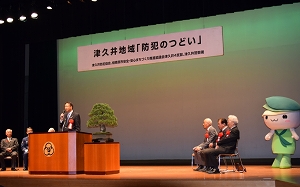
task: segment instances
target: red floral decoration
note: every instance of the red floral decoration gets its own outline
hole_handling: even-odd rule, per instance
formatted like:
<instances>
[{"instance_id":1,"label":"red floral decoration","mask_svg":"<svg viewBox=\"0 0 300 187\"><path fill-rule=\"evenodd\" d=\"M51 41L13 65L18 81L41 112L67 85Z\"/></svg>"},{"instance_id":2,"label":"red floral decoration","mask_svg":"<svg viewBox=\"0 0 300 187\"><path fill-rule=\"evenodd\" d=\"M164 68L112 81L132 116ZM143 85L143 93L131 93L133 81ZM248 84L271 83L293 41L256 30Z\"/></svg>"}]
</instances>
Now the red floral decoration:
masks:
<instances>
[{"instance_id":1,"label":"red floral decoration","mask_svg":"<svg viewBox=\"0 0 300 187\"><path fill-rule=\"evenodd\" d=\"M231 131L227 130L229 131L226 131L226 137L228 137L229 136Z\"/></svg>"},{"instance_id":2,"label":"red floral decoration","mask_svg":"<svg viewBox=\"0 0 300 187\"><path fill-rule=\"evenodd\" d=\"M219 139L220 138L223 136L223 132L220 132L218 135Z\"/></svg>"},{"instance_id":3,"label":"red floral decoration","mask_svg":"<svg viewBox=\"0 0 300 187\"><path fill-rule=\"evenodd\" d=\"M221 140L219 139L223 136L223 132L219 132L217 142Z\"/></svg>"},{"instance_id":4,"label":"red floral decoration","mask_svg":"<svg viewBox=\"0 0 300 187\"><path fill-rule=\"evenodd\" d=\"M69 121L68 128L70 129L74 128L73 127L74 120L73 119L69 119Z\"/></svg>"},{"instance_id":5,"label":"red floral decoration","mask_svg":"<svg viewBox=\"0 0 300 187\"><path fill-rule=\"evenodd\" d=\"M205 135L205 138L209 138L209 134L207 132Z\"/></svg>"}]
</instances>

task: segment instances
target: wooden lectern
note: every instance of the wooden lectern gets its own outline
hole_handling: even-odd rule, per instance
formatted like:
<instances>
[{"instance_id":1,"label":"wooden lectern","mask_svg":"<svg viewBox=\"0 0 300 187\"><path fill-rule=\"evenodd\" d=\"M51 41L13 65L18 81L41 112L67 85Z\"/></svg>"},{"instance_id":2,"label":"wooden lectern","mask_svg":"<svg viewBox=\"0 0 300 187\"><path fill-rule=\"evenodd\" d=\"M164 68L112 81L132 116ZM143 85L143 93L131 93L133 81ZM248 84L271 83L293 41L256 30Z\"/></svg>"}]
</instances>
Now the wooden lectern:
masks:
<instances>
[{"instance_id":1,"label":"wooden lectern","mask_svg":"<svg viewBox=\"0 0 300 187\"><path fill-rule=\"evenodd\" d=\"M77 132L73 131L71 132L61 132L33 133L29 134L29 174L84 174L84 143L88 142L92 142L92 133Z\"/></svg>"}]
</instances>

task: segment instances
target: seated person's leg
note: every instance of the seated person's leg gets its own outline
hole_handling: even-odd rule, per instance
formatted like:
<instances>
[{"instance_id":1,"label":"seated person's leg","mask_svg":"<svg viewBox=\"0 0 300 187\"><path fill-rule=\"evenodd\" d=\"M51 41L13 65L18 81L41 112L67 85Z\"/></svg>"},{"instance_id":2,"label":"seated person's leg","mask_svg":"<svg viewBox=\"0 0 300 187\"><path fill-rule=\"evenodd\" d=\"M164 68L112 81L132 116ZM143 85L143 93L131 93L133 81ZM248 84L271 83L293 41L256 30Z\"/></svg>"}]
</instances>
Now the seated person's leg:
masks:
<instances>
[{"instance_id":1,"label":"seated person's leg","mask_svg":"<svg viewBox=\"0 0 300 187\"><path fill-rule=\"evenodd\" d=\"M4 159L5 156L3 151L1 154L0 152L0 157L1 171L2 171L6 170Z\"/></svg>"},{"instance_id":2,"label":"seated person's leg","mask_svg":"<svg viewBox=\"0 0 300 187\"><path fill-rule=\"evenodd\" d=\"M199 166L195 169L194 170L194 171L198 171L202 169L203 169L204 165L204 162L201 157L200 152L202 151L197 152L199 151L194 151L194 155L195 163L196 164Z\"/></svg>"},{"instance_id":3,"label":"seated person's leg","mask_svg":"<svg viewBox=\"0 0 300 187\"><path fill-rule=\"evenodd\" d=\"M210 166L212 164L210 164L208 156L210 152L214 150L214 148L209 148L205 149L201 151L200 152L201 159L203 162L204 167L201 169L201 171L206 172L206 171Z\"/></svg>"},{"instance_id":4,"label":"seated person's leg","mask_svg":"<svg viewBox=\"0 0 300 187\"><path fill-rule=\"evenodd\" d=\"M28 153L24 153L23 156L24 166L23 170L28 170Z\"/></svg>"},{"instance_id":5,"label":"seated person's leg","mask_svg":"<svg viewBox=\"0 0 300 187\"><path fill-rule=\"evenodd\" d=\"M17 153L18 152L14 151L11 153L12 160L11 169L13 170L17 170L15 169L16 165Z\"/></svg>"},{"instance_id":6,"label":"seated person's leg","mask_svg":"<svg viewBox=\"0 0 300 187\"><path fill-rule=\"evenodd\" d=\"M208 154L208 158L210 165L211 168L209 168L211 169L206 172L210 174L216 173L219 173L218 162L217 156L222 153L226 153L224 152L226 151L221 148L217 148L219 149L215 149L209 152Z\"/></svg>"}]
</instances>

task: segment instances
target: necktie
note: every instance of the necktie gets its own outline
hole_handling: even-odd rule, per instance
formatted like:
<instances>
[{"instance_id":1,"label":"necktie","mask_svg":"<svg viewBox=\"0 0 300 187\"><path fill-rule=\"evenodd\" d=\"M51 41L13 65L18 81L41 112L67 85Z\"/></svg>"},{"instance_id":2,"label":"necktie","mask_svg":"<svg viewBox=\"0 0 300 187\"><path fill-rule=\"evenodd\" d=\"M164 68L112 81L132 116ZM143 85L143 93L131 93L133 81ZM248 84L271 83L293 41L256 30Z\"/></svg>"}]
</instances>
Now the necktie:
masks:
<instances>
[{"instance_id":1,"label":"necktie","mask_svg":"<svg viewBox=\"0 0 300 187\"><path fill-rule=\"evenodd\" d=\"M71 113L68 113L67 118L67 123L70 117Z\"/></svg>"},{"instance_id":2,"label":"necktie","mask_svg":"<svg viewBox=\"0 0 300 187\"><path fill-rule=\"evenodd\" d=\"M64 128L68 126L68 123L71 113L68 113L67 116L65 123L63 125L62 132Z\"/></svg>"}]
</instances>

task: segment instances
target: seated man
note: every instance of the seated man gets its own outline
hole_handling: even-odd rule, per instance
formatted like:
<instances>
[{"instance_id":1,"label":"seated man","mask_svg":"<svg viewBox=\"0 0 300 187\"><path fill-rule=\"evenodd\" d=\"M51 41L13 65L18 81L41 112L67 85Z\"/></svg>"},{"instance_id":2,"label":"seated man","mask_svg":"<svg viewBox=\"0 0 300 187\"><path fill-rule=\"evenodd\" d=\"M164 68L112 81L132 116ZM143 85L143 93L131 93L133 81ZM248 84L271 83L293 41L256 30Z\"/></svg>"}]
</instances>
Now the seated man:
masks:
<instances>
[{"instance_id":1,"label":"seated man","mask_svg":"<svg viewBox=\"0 0 300 187\"><path fill-rule=\"evenodd\" d=\"M194 171L198 171L204 167L204 161L201 159L200 152L201 151L204 149L208 148L209 144L215 141L217 137L217 133L216 129L212 126L212 121L210 118L206 118L203 122L203 128L207 130L206 131L204 138L204 141L200 144L199 145L194 147L193 149L193 153L195 160L195 164L199 165L198 166Z\"/></svg>"},{"instance_id":2,"label":"seated man","mask_svg":"<svg viewBox=\"0 0 300 187\"><path fill-rule=\"evenodd\" d=\"M11 156L12 160L11 169L13 171L17 171L16 166L16 162L18 146L19 146L17 138L12 138L12 130L7 128L6 133L7 138L1 140L1 151L0 155L1 171L5 171L6 169L5 165L4 158L8 156Z\"/></svg>"},{"instance_id":3,"label":"seated man","mask_svg":"<svg viewBox=\"0 0 300 187\"><path fill-rule=\"evenodd\" d=\"M233 115L228 115L228 120L224 119L219 119L218 122L218 126L220 130L217 141L216 142L215 148L210 148L200 152L201 157L204 161L204 163L208 167L202 170L210 174L217 173L219 173L218 163L217 156L220 154L227 154L234 153L236 146L237 141L240 137L239 134L239 130L237 126L238 122L238 118L237 117Z\"/></svg>"},{"instance_id":4,"label":"seated man","mask_svg":"<svg viewBox=\"0 0 300 187\"><path fill-rule=\"evenodd\" d=\"M23 170L26 171L28 170L28 152L29 154L28 140L29 134L33 132L32 128L30 127L28 127L26 132L27 134L27 136L23 138L21 144L21 148L23 152L23 156L24 166Z\"/></svg>"}]
</instances>

